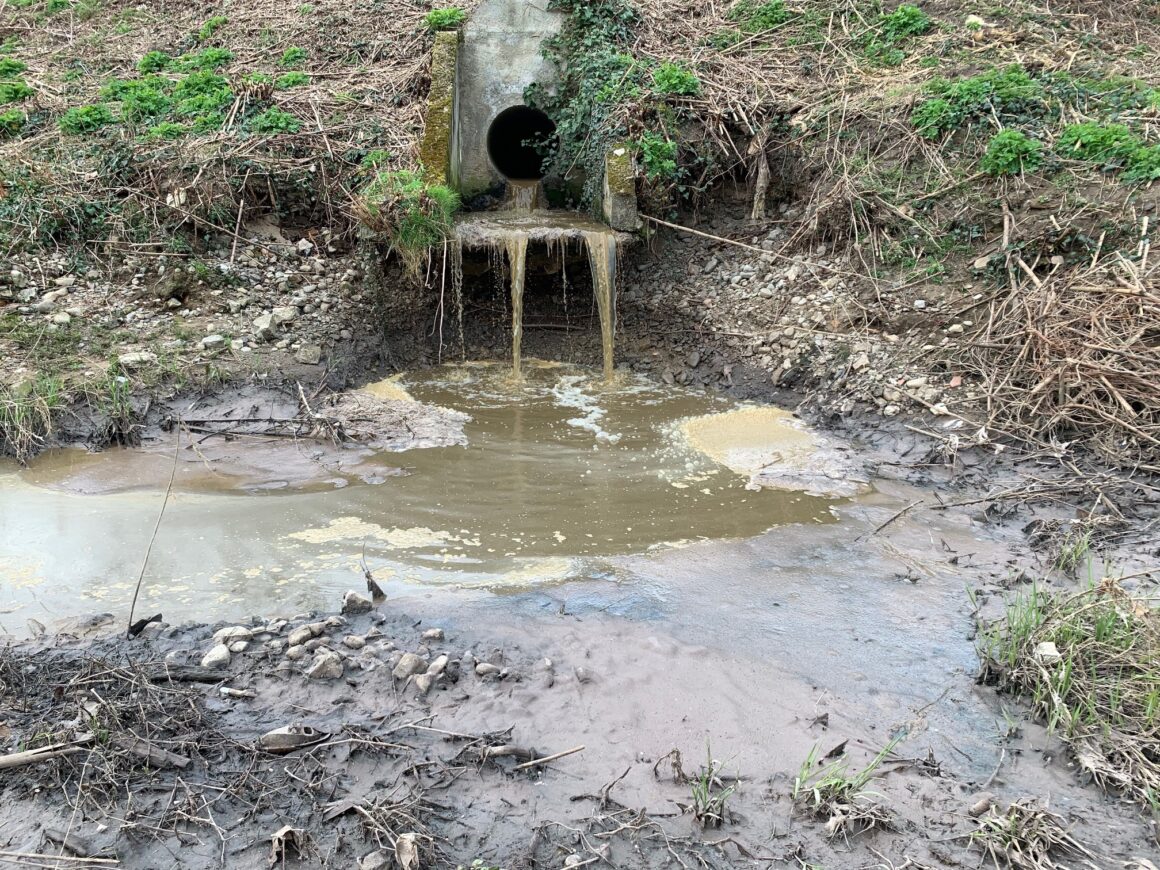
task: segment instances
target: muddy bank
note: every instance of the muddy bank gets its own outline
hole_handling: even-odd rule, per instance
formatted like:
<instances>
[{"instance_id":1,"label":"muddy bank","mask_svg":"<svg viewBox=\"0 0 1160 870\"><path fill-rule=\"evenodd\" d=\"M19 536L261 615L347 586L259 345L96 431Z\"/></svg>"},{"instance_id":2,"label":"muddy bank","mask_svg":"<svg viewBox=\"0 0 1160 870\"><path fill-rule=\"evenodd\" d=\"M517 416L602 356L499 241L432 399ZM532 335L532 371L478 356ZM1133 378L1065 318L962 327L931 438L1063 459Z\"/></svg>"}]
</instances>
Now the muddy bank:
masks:
<instances>
[{"instance_id":1,"label":"muddy bank","mask_svg":"<svg viewBox=\"0 0 1160 870\"><path fill-rule=\"evenodd\" d=\"M115 855L123 866L266 867L273 835L286 826L300 831L307 855L287 854L287 866L352 866L380 849L390 855L414 833L422 867L457 866L480 857L493 866L556 866L605 857L620 866L671 866L675 854L690 866L870 866L881 860L948 868L979 862L966 837L978 825L969 812L989 792L999 806L1030 797L1045 803L1109 867L1155 853L1154 833L1139 811L1080 783L1059 744L974 679L977 661L969 639L972 619L963 584L1001 589L1010 582L1010 562L1030 558L1019 532L981 525L969 512L915 508L877 530L924 492L879 480L877 493L839 509L840 523L612 560L562 584L491 596L402 592L364 613L151 628L133 642L122 639L123 611L106 625L9 647L1 654L3 752L74 743L95 732L117 736L0 777L2 850L55 854L54 832L68 831L93 854ZM890 815L891 829L828 838L825 825L796 810L789 794L807 756L843 747L851 770L862 769L893 737L901 740L868 787ZM730 788L721 829L704 829L695 819L693 785L710 754L721 766L714 794ZM279 756L261 749L261 736L289 725L312 728L319 742ZM205 684L154 682L162 663L188 677L204 664L217 666ZM515 765L580 747L584 750L520 770Z\"/></svg>"}]
</instances>

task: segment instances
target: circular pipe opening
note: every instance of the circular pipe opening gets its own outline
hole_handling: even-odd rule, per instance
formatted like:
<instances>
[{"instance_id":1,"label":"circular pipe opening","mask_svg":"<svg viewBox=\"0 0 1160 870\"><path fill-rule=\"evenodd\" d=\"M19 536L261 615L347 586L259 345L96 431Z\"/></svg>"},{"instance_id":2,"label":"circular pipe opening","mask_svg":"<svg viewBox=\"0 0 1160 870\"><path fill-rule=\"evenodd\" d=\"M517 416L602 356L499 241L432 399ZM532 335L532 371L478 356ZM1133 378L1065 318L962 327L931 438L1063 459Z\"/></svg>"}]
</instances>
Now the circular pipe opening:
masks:
<instances>
[{"instance_id":1,"label":"circular pipe opening","mask_svg":"<svg viewBox=\"0 0 1160 870\"><path fill-rule=\"evenodd\" d=\"M538 180L543 179L545 159L535 147L554 137L557 128L544 112L521 105L509 108L499 114L492 123L487 133L487 146L488 154L495 168L506 178L512 180Z\"/></svg>"}]
</instances>

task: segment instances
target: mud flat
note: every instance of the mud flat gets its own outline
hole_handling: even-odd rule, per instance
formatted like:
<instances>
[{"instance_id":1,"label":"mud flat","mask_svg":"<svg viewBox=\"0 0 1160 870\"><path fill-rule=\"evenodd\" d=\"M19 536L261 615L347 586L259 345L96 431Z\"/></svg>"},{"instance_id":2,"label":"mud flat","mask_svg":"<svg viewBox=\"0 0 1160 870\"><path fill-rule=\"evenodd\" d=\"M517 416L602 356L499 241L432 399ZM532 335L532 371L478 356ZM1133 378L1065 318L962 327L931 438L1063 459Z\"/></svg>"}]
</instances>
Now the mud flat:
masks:
<instances>
[{"instance_id":1,"label":"mud flat","mask_svg":"<svg viewBox=\"0 0 1160 870\"><path fill-rule=\"evenodd\" d=\"M593 858L631 867L692 866L872 866L878 860L932 867L975 866L972 808L992 799L1001 814L1014 800L1041 800L1106 867L1152 854L1153 832L1140 812L1079 782L1059 744L977 684L962 584L1002 576L1014 545L1008 536L983 532L967 515L913 511L872 535L915 491L885 483L875 496L839 510L839 523L608 560L603 572L501 596L404 595L379 604L348 597L348 613L151 627L127 641L121 625L96 619L75 622L71 632L12 645L1 654L3 752L43 747L64 753L0 773L0 851L57 855L99 857L127 866L264 867L274 853L289 866L406 866L397 856L416 846L420 867L453 867L480 858L492 866L564 867ZM867 787L890 827L833 836L789 797L805 760L832 752L856 772L893 739L898 741ZM710 764L718 777L710 793L726 794L720 829L696 821L694 787Z\"/></svg>"},{"instance_id":2,"label":"mud flat","mask_svg":"<svg viewBox=\"0 0 1160 870\"><path fill-rule=\"evenodd\" d=\"M972 602L994 607L1027 579L1011 568L1032 560L1023 533L967 506L945 509L937 492L848 465L838 477L857 485L847 498L751 486L786 454L823 439L781 412L776 426L748 424L773 410L631 381L603 389L581 371L527 361L517 402L497 366L457 366L375 388L392 403L423 402L461 416L467 444L388 452L290 442L319 471L294 486L263 487L275 470L263 465L241 486L217 487L178 477L135 617L165 615L128 640L128 604L145 541L116 540L112 530L150 528L173 466L172 444L103 458L145 469L138 478L102 472L99 456L63 469L50 463L2 478L3 520L30 559L67 549L72 564L5 566L9 630L47 632L0 649L0 857L51 865L63 854L70 866L297 867L535 867L976 866L983 856L971 834L1023 811L1063 827L1097 867L1120 867L1155 854L1155 829L1141 809L1080 780L1065 748L1017 703L978 683ZM830 773L851 778L874 769L848 803L811 804L811 786ZM836 455L887 470L898 452L832 440ZM381 476L335 475L332 460L348 452ZM241 465L204 456L199 474ZM387 598L369 600L364 563ZM1066 866L1076 857L1057 845L1049 856ZM681 428L696 430L700 450L680 439Z\"/></svg>"}]
</instances>

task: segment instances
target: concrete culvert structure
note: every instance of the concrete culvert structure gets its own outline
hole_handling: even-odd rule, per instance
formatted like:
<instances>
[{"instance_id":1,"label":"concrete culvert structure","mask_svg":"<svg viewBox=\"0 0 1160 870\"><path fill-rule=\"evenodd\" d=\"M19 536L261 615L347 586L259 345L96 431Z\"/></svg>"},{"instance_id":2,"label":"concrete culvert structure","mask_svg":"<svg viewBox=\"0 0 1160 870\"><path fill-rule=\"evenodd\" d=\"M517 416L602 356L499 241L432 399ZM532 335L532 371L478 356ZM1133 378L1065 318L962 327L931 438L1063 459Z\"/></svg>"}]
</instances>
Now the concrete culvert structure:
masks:
<instances>
[{"instance_id":1,"label":"concrete culvert structure","mask_svg":"<svg viewBox=\"0 0 1160 870\"><path fill-rule=\"evenodd\" d=\"M544 157L537 145L553 139L556 130L555 125L542 111L523 105L517 105L502 111L493 121L488 129L487 140L488 155L495 168L504 178L514 180L541 180L544 176Z\"/></svg>"}]
</instances>

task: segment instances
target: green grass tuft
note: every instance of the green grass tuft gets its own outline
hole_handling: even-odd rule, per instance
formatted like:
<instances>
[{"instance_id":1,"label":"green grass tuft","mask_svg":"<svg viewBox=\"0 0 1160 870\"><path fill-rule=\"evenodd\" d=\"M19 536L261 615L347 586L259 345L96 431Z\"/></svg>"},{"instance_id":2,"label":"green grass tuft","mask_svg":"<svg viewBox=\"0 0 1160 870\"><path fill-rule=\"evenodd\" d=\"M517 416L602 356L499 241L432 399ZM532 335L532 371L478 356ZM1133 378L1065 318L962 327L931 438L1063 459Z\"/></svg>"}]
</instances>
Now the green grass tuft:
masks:
<instances>
[{"instance_id":1,"label":"green grass tuft","mask_svg":"<svg viewBox=\"0 0 1160 870\"><path fill-rule=\"evenodd\" d=\"M461 8L453 7L440 8L434 9L427 13L424 19L425 26L431 31L453 30L461 26L466 19L466 13Z\"/></svg>"}]
</instances>

